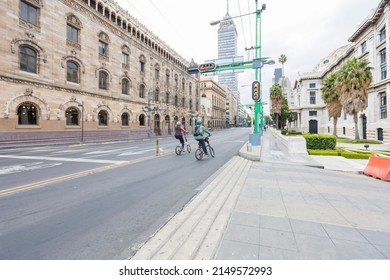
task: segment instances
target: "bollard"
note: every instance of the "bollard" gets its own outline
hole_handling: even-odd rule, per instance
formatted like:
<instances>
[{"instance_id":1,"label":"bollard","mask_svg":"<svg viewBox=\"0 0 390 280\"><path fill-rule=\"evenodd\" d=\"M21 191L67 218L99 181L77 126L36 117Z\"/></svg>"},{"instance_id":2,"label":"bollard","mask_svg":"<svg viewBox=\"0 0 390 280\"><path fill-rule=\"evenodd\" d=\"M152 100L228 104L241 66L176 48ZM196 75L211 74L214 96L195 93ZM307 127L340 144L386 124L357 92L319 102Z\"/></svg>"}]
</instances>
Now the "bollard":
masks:
<instances>
[{"instance_id":1,"label":"bollard","mask_svg":"<svg viewBox=\"0 0 390 280\"><path fill-rule=\"evenodd\" d=\"M247 152L252 152L252 144L248 142L247 143Z\"/></svg>"},{"instance_id":2,"label":"bollard","mask_svg":"<svg viewBox=\"0 0 390 280\"><path fill-rule=\"evenodd\" d=\"M159 156L159 140L160 139L156 138L156 156Z\"/></svg>"}]
</instances>

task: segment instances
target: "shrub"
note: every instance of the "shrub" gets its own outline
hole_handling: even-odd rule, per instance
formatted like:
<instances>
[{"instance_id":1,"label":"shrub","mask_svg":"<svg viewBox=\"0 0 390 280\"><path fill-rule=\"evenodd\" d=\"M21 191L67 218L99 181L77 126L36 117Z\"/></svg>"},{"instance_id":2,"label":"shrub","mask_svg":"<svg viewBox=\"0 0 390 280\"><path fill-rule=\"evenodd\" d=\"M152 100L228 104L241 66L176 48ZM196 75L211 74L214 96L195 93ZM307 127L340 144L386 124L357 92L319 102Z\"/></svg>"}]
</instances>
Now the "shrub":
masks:
<instances>
[{"instance_id":1,"label":"shrub","mask_svg":"<svg viewBox=\"0 0 390 280\"><path fill-rule=\"evenodd\" d=\"M293 130L289 130L288 132L287 130L287 135L302 135L302 132Z\"/></svg>"},{"instance_id":2,"label":"shrub","mask_svg":"<svg viewBox=\"0 0 390 280\"><path fill-rule=\"evenodd\" d=\"M336 146L336 138L334 135L330 135L304 134L304 138L306 139L306 143L307 149L320 150L335 150Z\"/></svg>"},{"instance_id":3,"label":"shrub","mask_svg":"<svg viewBox=\"0 0 390 280\"><path fill-rule=\"evenodd\" d=\"M371 155L372 154L362 153L346 152L342 152L341 155L342 156L346 158L353 159L369 159Z\"/></svg>"}]
</instances>

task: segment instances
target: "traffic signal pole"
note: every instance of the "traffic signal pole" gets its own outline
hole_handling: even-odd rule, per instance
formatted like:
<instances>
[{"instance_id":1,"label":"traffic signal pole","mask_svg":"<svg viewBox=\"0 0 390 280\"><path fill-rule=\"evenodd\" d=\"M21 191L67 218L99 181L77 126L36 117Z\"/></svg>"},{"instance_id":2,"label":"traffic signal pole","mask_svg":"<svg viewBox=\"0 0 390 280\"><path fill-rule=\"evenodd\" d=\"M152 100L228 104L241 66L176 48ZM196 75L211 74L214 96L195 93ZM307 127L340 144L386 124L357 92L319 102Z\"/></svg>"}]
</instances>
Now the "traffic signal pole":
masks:
<instances>
[{"instance_id":1,"label":"traffic signal pole","mask_svg":"<svg viewBox=\"0 0 390 280\"><path fill-rule=\"evenodd\" d=\"M261 17L262 11L266 9L266 4L262 5L261 9L258 9L258 0L255 0L256 4L256 26L256 31L255 46L249 49L255 49L255 58L251 61L239 62L235 62L228 64L220 65L216 65L215 61L202 64L198 66L189 66L186 72L190 74L203 73L208 73L232 70L248 69L250 68L255 69L255 80L252 84L252 98L255 103L254 110L254 121L255 121L253 133L249 135L249 140L252 145L260 145L261 140L260 137L262 133L263 123L263 118L262 85L262 76L261 69L265 63L271 65L275 63L272 59L268 61L269 57L261 58ZM224 20L220 20L218 21L214 21L209 24L215 25ZM259 127L261 132L259 135ZM259 122L259 116L260 118L260 125ZM254 13L249 13L249 15Z\"/></svg>"}]
</instances>

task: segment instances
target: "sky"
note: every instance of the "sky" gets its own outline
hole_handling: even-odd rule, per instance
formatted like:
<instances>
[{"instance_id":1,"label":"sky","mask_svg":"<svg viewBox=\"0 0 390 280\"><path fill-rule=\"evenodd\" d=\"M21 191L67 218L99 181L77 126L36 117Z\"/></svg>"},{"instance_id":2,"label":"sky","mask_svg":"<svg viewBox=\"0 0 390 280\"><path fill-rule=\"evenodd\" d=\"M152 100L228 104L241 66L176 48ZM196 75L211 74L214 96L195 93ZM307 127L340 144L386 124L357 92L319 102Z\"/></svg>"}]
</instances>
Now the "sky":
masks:
<instances>
[{"instance_id":1,"label":"sky","mask_svg":"<svg viewBox=\"0 0 390 280\"><path fill-rule=\"evenodd\" d=\"M372 9L376 9L381 0L290 0L258 0L258 7L266 3L266 7L261 16L261 34L262 56L275 60L275 65L266 65L262 68L263 100L269 103L269 89L272 85L272 80L275 68L281 68L278 58L282 54L287 55L287 61L284 66L284 73L293 85L299 73L311 72L319 61L336 49L349 43L348 40L358 27L369 15ZM192 58L198 65L208 60L218 58L217 37L218 25L214 26L209 25L211 21L220 20L227 14L227 1L229 5L229 14L233 17L247 14L255 11L256 0L118 0L118 4L129 12L135 18L180 55L190 62ZM238 35L238 43L237 56L244 56L245 60L253 60L253 53L244 49L254 46L255 36L255 15L234 18ZM242 104L252 103L250 85L255 77L254 70L249 69L237 75Z\"/></svg>"}]
</instances>

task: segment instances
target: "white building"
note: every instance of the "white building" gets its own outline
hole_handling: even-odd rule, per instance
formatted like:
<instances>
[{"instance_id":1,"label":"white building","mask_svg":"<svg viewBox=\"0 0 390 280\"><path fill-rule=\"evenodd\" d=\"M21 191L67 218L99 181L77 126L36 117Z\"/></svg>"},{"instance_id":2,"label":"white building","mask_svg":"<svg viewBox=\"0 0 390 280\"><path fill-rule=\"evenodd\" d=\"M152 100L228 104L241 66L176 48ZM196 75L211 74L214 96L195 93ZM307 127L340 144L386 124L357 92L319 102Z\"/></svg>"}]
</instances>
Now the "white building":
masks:
<instances>
[{"instance_id":1,"label":"white building","mask_svg":"<svg viewBox=\"0 0 390 280\"><path fill-rule=\"evenodd\" d=\"M329 119L328 113L324 103L321 97L322 80L329 74L339 69L347 59L354 57L368 60L372 68L373 80L369 89L368 102L368 106L364 111L359 114L358 128L360 138L365 139L380 140L386 142L390 142L390 118L388 112L389 110L387 101L390 94L390 81L387 69L390 64L390 57L386 54L390 48L390 41L387 30L390 25L390 9L389 0L382 0L376 9L372 10L369 15L361 24L349 39L350 44L339 48L323 59L320 62L312 72L299 75L294 86L294 104L289 104L291 109L298 113L298 119L295 125L296 128L306 132L317 133L333 133L333 120ZM353 138L355 133L353 117L343 112L338 120L337 125L337 135Z\"/></svg>"}]
</instances>

